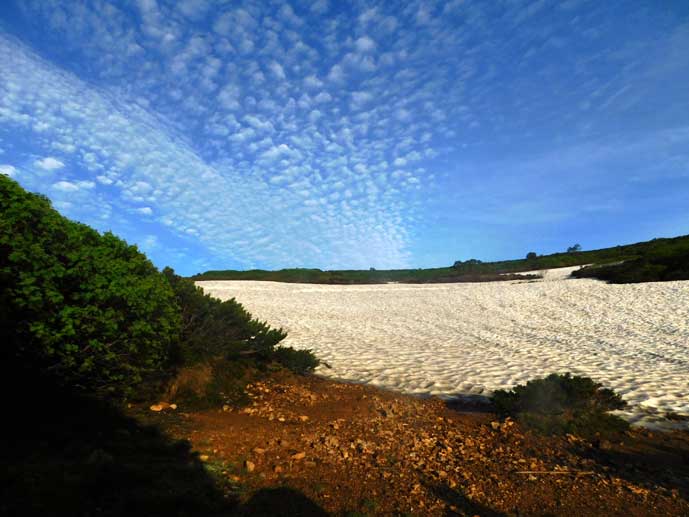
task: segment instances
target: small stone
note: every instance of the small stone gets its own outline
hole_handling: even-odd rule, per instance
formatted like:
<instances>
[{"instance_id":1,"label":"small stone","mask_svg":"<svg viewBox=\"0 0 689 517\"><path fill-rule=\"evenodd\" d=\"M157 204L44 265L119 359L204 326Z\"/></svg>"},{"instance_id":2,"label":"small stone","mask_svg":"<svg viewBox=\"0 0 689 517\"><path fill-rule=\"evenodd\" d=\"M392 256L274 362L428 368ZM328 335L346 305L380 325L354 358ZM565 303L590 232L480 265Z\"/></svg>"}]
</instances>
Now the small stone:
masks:
<instances>
[{"instance_id":1,"label":"small stone","mask_svg":"<svg viewBox=\"0 0 689 517\"><path fill-rule=\"evenodd\" d=\"M174 403L169 405L169 408L173 410L176 410L178 406Z\"/></svg>"},{"instance_id":2,"label":"small stone","mask_svg":"<svg viewBox=\"0 0 689 517\"><path fill-rule=\"evenodd\" d=\"M252 462L248 460L247 459L244 463L244 468L245 468L247 472L253 472L255 469L255 464Z\"/></svg>"},{"instance_id":3,"label":"small stone","mask_svg":"<svg viewBox=\"0 0 689 517\"><path fill-rule=\"evenodd\" d=\"M155 405L151 405L149 409L152 411L159 412L163 410L164 409L162 405L158 404L153 404Z\"/></svg>"},{"instance_id":4,"label":"small stone","mask_svg":"<svg viewBox=\"0 0 689 517\"><path fill-rule=\"evenodd\" d=\"M332 436L327 436L324 440L324 444L328 447L333 448L339 446L339 441L336 437Z\"/></svg>"},{"instance_id":5,"label":"small stone","mask_svg":"<svg viewBox=\"0 0 689 517\"><path fill-rule=\"evenodd\" d=\"M291 458L291 459L296 460L300 460L304 458L305 458L306 455L305 452L299 452L297 453L292 455Z\"/></svg>"}]
</instances>

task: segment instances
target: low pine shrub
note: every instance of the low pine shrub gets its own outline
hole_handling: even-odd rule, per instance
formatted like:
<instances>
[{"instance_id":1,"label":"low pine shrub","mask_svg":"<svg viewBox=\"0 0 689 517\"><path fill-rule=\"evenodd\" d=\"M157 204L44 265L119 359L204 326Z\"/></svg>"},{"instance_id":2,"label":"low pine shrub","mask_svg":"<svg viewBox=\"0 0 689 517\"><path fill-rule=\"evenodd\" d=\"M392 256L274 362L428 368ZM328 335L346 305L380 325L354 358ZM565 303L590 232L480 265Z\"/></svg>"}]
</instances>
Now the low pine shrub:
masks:
<instances>
[{"instance_id":1,"label":"low pine shrub","mask_svg":"<svg viewBox=\"0 0 689 517\"><path fill-rule=\"evenodd\" d=\"M168 351L178 338L180 327L179 309L172 290L165 278L142 253L111 233L100 234L90 227L66 219L53 209L47 198L27 192L7 176L0 175L0 335L5 374L29 370L50 376L61 383L89 393L119 397L132 393L142 382L162 376L168 367Z\"/></svg>"},{"instance_id":2,"label":"low pine shrub","mask_svg":"<svg viewBox=\"0 0 689 517\"><path fill-rule=\"evenodd\" d=\"M497 412L504 416L510 416L530 427L545 434L564 434L569 433L587 437L598 435L609 435L626 430L628 426L626 421L617 416L609 414L609 411L625 408L626 404L618 394L587 377L567 374L552 374L544 378L529 381L524 385L515 386L512 390L498 390L492 394L491 400Z\"/></svg>"}]
</instances>

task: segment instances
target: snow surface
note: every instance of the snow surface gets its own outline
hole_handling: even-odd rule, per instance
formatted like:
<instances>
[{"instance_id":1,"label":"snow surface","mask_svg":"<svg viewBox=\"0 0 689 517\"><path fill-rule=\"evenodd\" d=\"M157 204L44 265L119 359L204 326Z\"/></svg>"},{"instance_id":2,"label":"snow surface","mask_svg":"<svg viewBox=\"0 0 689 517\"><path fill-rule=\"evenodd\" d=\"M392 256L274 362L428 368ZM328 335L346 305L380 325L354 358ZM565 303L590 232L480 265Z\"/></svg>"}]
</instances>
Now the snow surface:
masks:
<instances>
[{"instance_id":1,"label":"snow surface","mask_svg":"<svg viewBox=\"0 0 689 517\"><path fill-rule=\"evenodd\" d=\"M210 281L197 283L207 292L221 299L236 298L256 317L289 332L283 345L311 349L332 368L319 367L318 374L343 380L366 383L403 392L447 397L484 395L554 372L570 372L589 376L620 393L630 405L622 414L633 423L655 427L673 425L661 418L667 411L689 416L689 281L619 285L609 285L596 280L568 278L574 267L546 271L544 280L420 285L398 284L344 286L248 281Z\"/></svg>"}]
</instances>

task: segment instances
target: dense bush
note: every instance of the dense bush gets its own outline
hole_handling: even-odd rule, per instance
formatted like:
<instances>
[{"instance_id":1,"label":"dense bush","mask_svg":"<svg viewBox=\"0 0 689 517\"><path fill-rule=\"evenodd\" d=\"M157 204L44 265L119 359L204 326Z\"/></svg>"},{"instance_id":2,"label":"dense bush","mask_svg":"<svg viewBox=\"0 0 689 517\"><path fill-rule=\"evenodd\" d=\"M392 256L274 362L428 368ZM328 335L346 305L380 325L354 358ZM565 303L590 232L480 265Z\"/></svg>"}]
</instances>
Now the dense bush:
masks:
<instances>
[{"instance_id":1,"label":"dense bush","mask_svg":"<svg viewBox=\"0 0 689 517\"><path fill-rule=\"evenodd\" d=\"M311 351L277 346L287 335L280 329L273 329L265 323L253 318L235 299L221 301L206 294L192 280L177 276L171 268L165 268L163 272L172 287L181 310L182 327L180 339L172 354L177 371L168 388L169 396L199 407L223 404L242 404L247 402L244 386L255 378L262 375L273 365L278 365L300 374L312 372L320 363Z\"/></svg>"},{"instance_id":2,"label":"dense bush","mask_svg":"<svg viewBox=\"0 0 689 517\"><path fill-rule=\"evenodd\" d=\"M179 310L170 285L142 253L110 233L100 234L87 226L67 220L52 208L47 198L24 191L17 183L0 174L0 310L3 365L9 370L30 368L49 374L63 382L90 392L120 395L127 394L145 378L149 379L163 373L167 366L168 351L178 337L180 326Z\"/></svg>"},{"instance_id":3,"label":"dense bush","mask_svg":"<svg viewBox=\"0 0 689 517\"><path fill-rule=\"evenodd\" d=\"M551 374L545 378L529 381L524 385L519 385L508 391L499 389L492 395L491 400L499 414L513 417L525 424L547 434L559 434L570 433L590 437L596 434L604 435L625 430L629 426L624 420L607 412L623 408L627 405L618 394L587 377L575 376L568 374Z\"/></svg>"},{"instance_id":4,"label":"dense bush","mask_svg":"<svg viewBox=\"0 0 689 517\"><path fill-rule=\"evenodd\" d=\"M169 267L161 274L141 252L110 233L101 234L85 225L69 221L53 209L46 197L28 193L7 176L0 176L0 306L3 364L11 371L38 371L49 375L63 384L97 394L121 396L143 389L141 381L147 381L147 390L153 389L181 369L201 364L213 365L213 382L242 372L230 361L256 366L276 362L299 373L311 372L319 363L312 353L276 346L287 334L253 318L236 300L220 301L207 295L190 280L179 277Z\"/></svg>"},{"instance_id":5,"label":"dense bush","mask_svg":"<svg viewBox=\"0 0 689 517\"><path fill-rule=\"evenodd\" d=\"M266 323L253 318L236 299L221 301L206 294L190 280L175 274L171 268L165 268L163 272L173 289L181 309L182 329L180 341L176 351L178 362L186 366L192 365L222 356L228 359L238 359L244 357L265 362L275 361L296 372L303 373L311 371L319 364L312 352L305 350L298 351L291 348L277 346L287 335L282 329L273 329Z\"/></svg>"},{"instance_id":6,"label":"dense bush","mask_svg":"<svg viewBox=\"0 0 689 517\"><path fill-rule=\"evenodd\" d=\"M240 354L250 354L268 358L274 348L287 335L280 329L272 329L265 323L255 319L235 299L221 301L206 294L190 280L180 277L170 268L165 268L163 273L172 287L181 310L181 319L182 323L180 341L176 351L177 361L185 365L192 365L204 360L222 355L236 356Z\"/></svg>"},{"instance_id":7,"label":"dense bush","mask_svg":"<svg viewBox=\"0 0 689 517\"><path fill-rule=\"evenodd\" d=\"M678 280L689 280L689 243L678 243L677 245L663 249L636 259L617 264L585 267L573 272L572 275L579 278L595 278L612 283L627 283L654 282Z\"/></svg>"}]
</instances>

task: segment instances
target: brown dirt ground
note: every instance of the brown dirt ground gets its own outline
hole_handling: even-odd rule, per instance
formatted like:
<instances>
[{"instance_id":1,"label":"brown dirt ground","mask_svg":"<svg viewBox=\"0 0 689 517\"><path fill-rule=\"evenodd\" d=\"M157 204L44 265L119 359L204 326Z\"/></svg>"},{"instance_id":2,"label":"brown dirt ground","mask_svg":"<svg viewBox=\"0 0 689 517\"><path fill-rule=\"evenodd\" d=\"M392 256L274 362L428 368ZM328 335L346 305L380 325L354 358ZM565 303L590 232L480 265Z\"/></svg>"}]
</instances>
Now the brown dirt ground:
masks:
<instances>
[{"instance_id":1,"label":"brown dirt ground","mask_svg":"<svg viewBox=\"0 0 689 517\"><path fill-rule=\"evenodd\" d=\"M420 399L360 385L340 383L312 376L304 377L282 374L249 386L251 402L246 408L230 408L188 413L183 406L156 413L143 406L130 409L139 418L158 425L176 438L189 440L227 495L245 501L262 489L292 489L281 493L300 493L315 503L310 511L300 510L307 515L465 515L472 516L529 515L628 516L689 515L689 432L659 433L636 429L625 434L619 443L589 443L574 437L548 438L526 432L512 421L498 421L492 413L452 409L439 399ZM289 514L289 501L284 501L283 514Z\"/></svg>"}]
</instances>

